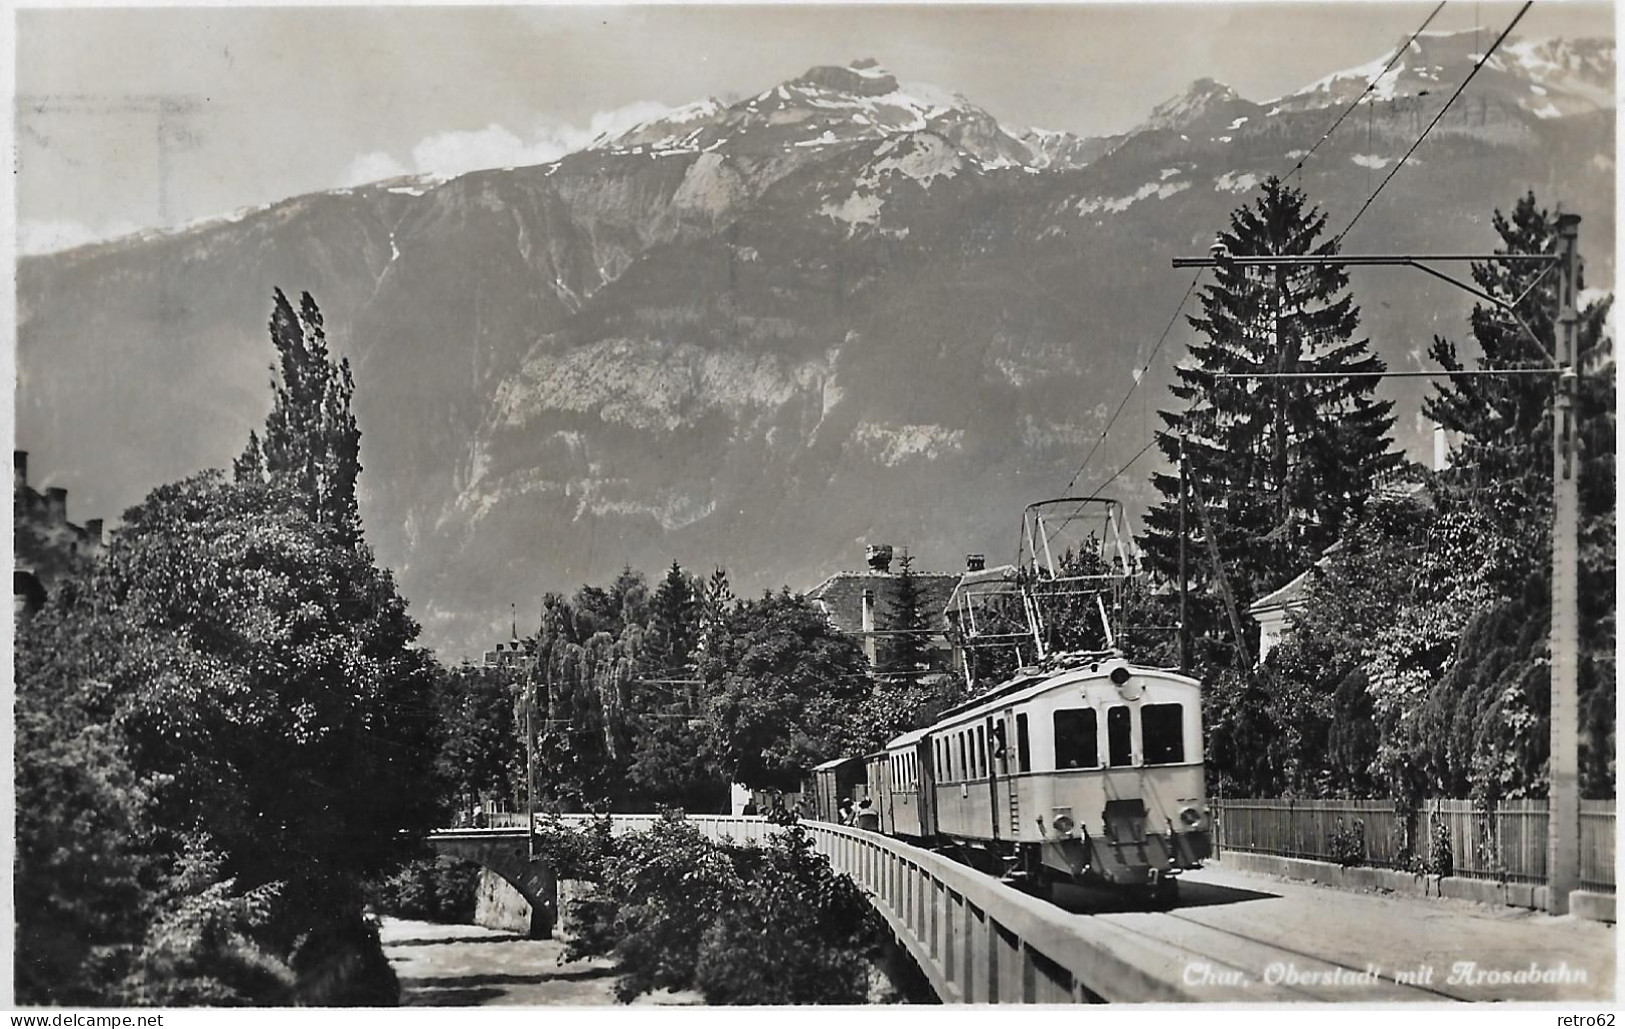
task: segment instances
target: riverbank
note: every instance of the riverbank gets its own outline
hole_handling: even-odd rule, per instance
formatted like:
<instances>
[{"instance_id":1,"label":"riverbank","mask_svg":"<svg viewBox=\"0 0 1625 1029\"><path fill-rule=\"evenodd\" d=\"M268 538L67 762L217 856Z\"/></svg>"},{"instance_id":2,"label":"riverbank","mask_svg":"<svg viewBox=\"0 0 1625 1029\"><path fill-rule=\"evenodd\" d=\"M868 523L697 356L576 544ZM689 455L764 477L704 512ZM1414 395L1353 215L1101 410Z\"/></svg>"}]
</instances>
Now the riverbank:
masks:
<instances>
[{"instance_id":1,"label":"riverbank","mask_svg":"<svg viewBox=\"0 0 1625 1029\"><path fill-rule=\"evenodd\" d=\"M565 946L561 939L531 940L517 933L468 925L449 925L386 917L381 919L380 935L384 951L401 984L403 1006L605 1006L617 1004L614 994L615 970L612 962L602 959L560 963ZM659 993L639 998L633 1006L697 1005L703 1002L696 993Z\"/></svg>"}]
</instances>

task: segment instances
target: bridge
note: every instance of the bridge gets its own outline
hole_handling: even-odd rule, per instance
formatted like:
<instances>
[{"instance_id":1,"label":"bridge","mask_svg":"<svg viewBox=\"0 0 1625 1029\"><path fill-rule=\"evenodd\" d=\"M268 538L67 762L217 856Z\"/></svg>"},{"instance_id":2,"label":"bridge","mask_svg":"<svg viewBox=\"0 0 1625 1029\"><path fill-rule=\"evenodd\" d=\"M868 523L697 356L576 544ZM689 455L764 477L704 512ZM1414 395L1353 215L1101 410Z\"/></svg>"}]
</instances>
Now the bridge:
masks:
<instances>
[{"instance_id":1,"label":"bridge","mask_svg":"<svg viewBox=\"0 0 1625 1029\"><path fill-rule=\"evenodd\" d=\"M819 822L803 822L819 852L862 887L899 946L909 954L944 1003L1194 1002L1402 1002L1468 1000L1550 1001L1612 998L1615 987L1614 927L1539 914L1509 918L1468 904L1352 893L1215 869L1188 874L1177 909L1159 913L1125 909L1111 899L1061 887L1054 903L1031 897L943 856L869 831ZM437 851L489 866L533 902L533 930L550 930L557 900L550 870L525 867L526 831L515 827L439 831L429 841ZM687 819L709 839L749 843L778 830L763 817L699 815ZM645 831L660 815L613 815L615 833ZM564 825L584 825L587 816L565 816Z\"/></svg>"}]
</instances>

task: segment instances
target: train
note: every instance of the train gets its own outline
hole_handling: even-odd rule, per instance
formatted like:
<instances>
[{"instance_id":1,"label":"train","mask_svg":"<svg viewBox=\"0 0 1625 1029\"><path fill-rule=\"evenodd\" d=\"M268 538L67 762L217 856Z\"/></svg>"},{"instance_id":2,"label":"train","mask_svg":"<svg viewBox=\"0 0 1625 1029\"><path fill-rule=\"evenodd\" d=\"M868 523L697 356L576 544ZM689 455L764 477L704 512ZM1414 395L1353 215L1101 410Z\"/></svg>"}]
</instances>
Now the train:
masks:
<instances>
[{"instance_id":1,"label":"train","mask_svg":"<svg viewBox=\"0 0 1625 1029\"><path fill-rule=\"evenodd\" d=\"M952 856L1031 892L1047 896L1060 881L1127 891L1148 907L1163 908L1177 902L1179 875L1200 866L1211 853L1212 821L1205 790L1201 682L1177 671L1134 663L1123 655L1108 626L1109 647L1095 652L1053 652L1038 646L1038 662L947 712L929 726L897 736L874 754L833 760L812 770L815 818L837 821L842 798L868 798L866 827ZM1023 585L1024 610L1034 614L1039 590ZM1035 613L1028 625L1042 644L1042 620ZM1053 574L1042 582L1065 583L1065 575Z\"/></svg>"}]
</instances>

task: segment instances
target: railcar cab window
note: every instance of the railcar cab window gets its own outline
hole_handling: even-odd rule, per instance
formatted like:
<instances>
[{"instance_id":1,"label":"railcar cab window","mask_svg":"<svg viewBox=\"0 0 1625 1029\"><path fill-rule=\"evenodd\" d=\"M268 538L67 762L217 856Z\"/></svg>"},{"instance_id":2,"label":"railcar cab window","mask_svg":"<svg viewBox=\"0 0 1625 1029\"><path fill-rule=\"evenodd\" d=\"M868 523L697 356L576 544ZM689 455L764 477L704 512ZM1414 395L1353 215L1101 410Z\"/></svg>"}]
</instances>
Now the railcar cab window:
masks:
<instances>
[{"instance_id":1,"label":"railcar cab window","mask_svg":"<svg viewBox=\"0 0 1625 1029\"><path fill-rule=\"evenodd\" d=\"M1099 766L1097 715L1094 709L1061 709L1054 712L1053 719L1056 769L1092 768ZM1025 722L1019 723L1018 734L1025 735Z\"/></svg>"},{"instance_id":2,"label":"railcar cab window","mask_svg":"<svg viewBox=\"0 0 1625 1029\"><path fill-rule=\"evenodd\" d=\"M1024 772L1030 771L1028 717L1026 713L1018 713L1016 717L1016 757L1018 771Z\"/></svg>"},{"instance_id":3,"label":"railcar cab window","mask_svg":"<svg viewBox=\"0 0 1625 1029\"><path fill-rule=\"evenodd\" d=\"M1107 709L1107 727L1109 762L1113 768L1132 765L1131 722L1131 713L1128 705L1118 705Z\"/></svg>"},{"instance_id":4,"label":"railcar cab window","mask_svg":"<svg viewBox=\"0 0 1625 1029\"><path fill-rule=\"evenodd\" d=\"M1142 742L1145 764L1152 765L1181 763L1184 759L1183 732L1183 707L1180 703L1146 704L1141 708Z\"/></svg>"}]
</instances>

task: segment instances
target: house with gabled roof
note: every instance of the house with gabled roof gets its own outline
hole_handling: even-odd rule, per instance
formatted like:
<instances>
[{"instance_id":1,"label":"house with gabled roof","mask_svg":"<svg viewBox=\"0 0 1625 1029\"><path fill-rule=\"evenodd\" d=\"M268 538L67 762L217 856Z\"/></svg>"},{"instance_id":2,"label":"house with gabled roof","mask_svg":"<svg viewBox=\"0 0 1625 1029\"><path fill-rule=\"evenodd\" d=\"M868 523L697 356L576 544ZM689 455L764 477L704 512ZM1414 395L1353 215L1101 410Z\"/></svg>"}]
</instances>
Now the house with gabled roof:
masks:
<instances>
[{"instance_id":1,"label":"house with gabled roof","mask_svg":"<svg viewBox=\"0 0 1625 1029\"><path fill-rule=\"evenodd\" d=\"M862 571L842 571L831 575L807 592L808 599L821 610L836 630L858 637L872 666L877 662L884 641L890 635L899 574L891 569L893 546L883 544L866 546L865 567ZM949 635L949 626L944 610L960 577L957 573L913 571L920 597L919 610L931 634L928 643L933 669L951 670L957 667L956 652Z\"/></svg>"}]
</instances>

